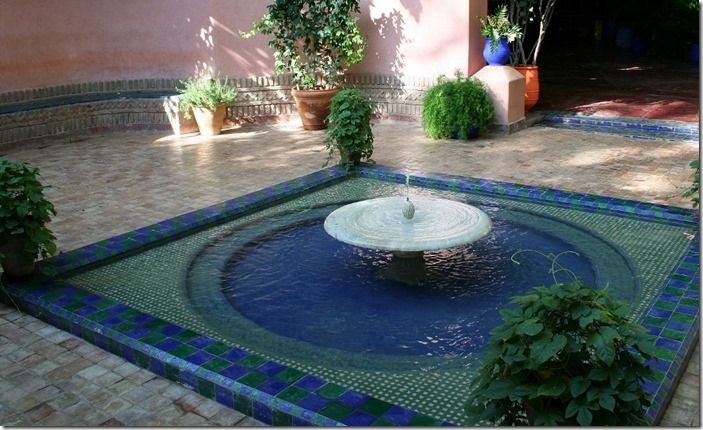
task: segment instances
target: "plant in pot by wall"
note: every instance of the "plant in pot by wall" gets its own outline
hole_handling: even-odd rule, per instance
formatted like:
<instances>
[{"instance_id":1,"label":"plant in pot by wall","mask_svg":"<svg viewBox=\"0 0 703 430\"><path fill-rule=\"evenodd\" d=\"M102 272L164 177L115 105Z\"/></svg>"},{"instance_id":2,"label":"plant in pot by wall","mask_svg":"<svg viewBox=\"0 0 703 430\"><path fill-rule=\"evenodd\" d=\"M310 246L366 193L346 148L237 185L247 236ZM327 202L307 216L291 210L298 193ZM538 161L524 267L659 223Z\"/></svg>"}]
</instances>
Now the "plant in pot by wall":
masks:
<instances>
[{"instance_id":1,"label":"plant in pot by wall","mask_svg":"<svg viewBox=\"0 0 703 430\"><path fill-rule=\"evenodd\" d=\"M43 192L46 187L38 180L39 173L38 169L29 167L24 162L15 163L0 157L0 262L6 275L11 278L17 278L29 275L34 271L34 264L37 257L47 258L56 252L55 237L47 227L52 215L56 214L53 204L46 199Z\"/></svg>"},{"instance_id":2,"label":"plant in pot by wall","mask_svg":"<svg viewBox=\"0 0 703 430\"><path fill-rule=\"evenodd\" d=\"M433 139L445 139L452 138L467 139L475 137L493 123L495 116L494 108L491 100L481 82L475 79L463 77L458 71L455 79L449 79L444 76L440 76L436 85L429 89L423 98L422 107L422 125L426 134Z\"/></svg>"},{"instance_id":3,"label":"plant in pot by wall","mask_svg":"<svg viewBox=\"0 0 703 430\"><path fill-rule=\"evenodd\" d=\"M268 6L268 12L258 21L254 23L251 32L241 33L243 37L247 38L259 33L273 36L268 44L274 51L274 66L277 74L289 73L294 85L292 92L305 129L312 130L324 128L332 97L336 94L343 80L343 73L350 65L358 63L362 60L366 43L360 32L357 15L360 11L358 0L276 0Z\"/></svg>"},{"instance_id":4,"label":"plant in pot by wall","mask_svg":"<svg viewBox=\"0 0 703 430\"><path fill-rule=\"evenodd\" d=\"M483 53L484 58L489 65L504 65L509 61L510 55L510 44L523 35L520 28L517 24L512 24L508 18L507 5L501 5L494 15L488 15L485 20L480 19L482 25L481 30L481 34L486 37Z\"/></svg>"},{"instance_id":5,"label":"plant in pot by wall","mask_svg":"<svg viewBox=\"0 0 703 430\"><path fill-rule=\"evenodd\" d=\"M226 79L212 78L204 74L200 74L194 77L181 82L181 87L176 89L181 93L179 101L179 108L186 118L191 118L191 110L202 136L220 135L224 122L227 105L233 102L237 94L236 90Z\"/></svg>"},{"instance_id":6,"label":"plant in pot by wall","mask_svg":"<svg viewBox=\"0 0 703 430\"><path fill-rule=\"evenodd\" d=\"M340 164L347 166L358 165L362 159L370 160L373 150L373 144L374 138L371 126L371 117L375 104L371 102L366 94L357 89L345 89L338 92L332 99L328 121L327 137L325 141L329 154L326 165L331 159L336 149L340 152L341 159Z\"/></svg>"},{"instance_id":7,"label":"plant in pot by wall","mask_svg":"<svg viewBox=\"0 0 703 430\"><path fill-rule=\"evenodd\" d=\"M596 291L576 281L571 283L535 288L527 294L513 298L512 302L517 306L501 310L504 323L492 331L489 345L484 351L485 360L472 384L471 397L465 408L471 422L504 426L515 425L545 425L549 426L572 425L596 426L611 425L649 425L643 411L651 403L650 396L642 388L643 379L652 379L653 373L645 362L653 355L654 346L650 337L643 328L629 321L629 306L613 299L604 291Z\"/></svg>"},{"instance_id":8,"label":"plant in pot by wall","mask_svg":"<svg viewBox=\"0 0 703 430\"><path fill-rule=\"evenodd\" d=\"M539 99L540 90L539 83L539 70L537 63L540 52L558 0L509 0L509 17L510 21L517 24L521 29L521 36L515 39L511 55L511 64L519 72L524 75L526 80L525 87L525 113L535 106ZM528 40L528 33L531 33Z\"/></svg>"},{"instance_id":9,"label":"plant in pot by wall","mask_svg":"<svg viewBox=\"0 0 703 430\"><path fill-rule=\"evenodd\" d=\"M700 160L694 160L689 164L689 168L694 169L693 181L690 187L686 190L682 196L686 198L691 198L692 202L692 206L695 208L699 206L700 200Z\"/></svg>"}]
</instances>

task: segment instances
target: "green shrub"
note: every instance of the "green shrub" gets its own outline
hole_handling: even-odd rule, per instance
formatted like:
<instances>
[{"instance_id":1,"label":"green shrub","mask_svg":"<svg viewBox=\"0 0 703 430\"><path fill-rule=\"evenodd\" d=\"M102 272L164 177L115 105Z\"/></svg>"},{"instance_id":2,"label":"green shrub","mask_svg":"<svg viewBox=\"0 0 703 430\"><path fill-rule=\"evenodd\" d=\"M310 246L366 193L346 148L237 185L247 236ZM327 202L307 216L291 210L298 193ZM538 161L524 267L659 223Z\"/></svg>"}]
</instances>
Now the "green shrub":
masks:
<instances>
[{"instance_id":1,"label":"green shrub","mask_svg":"<svg viewBox=\"0 0 703 430\"><path fill-rule=\"evenodd\" d=\"M333 97L328 119L327 137L325 141L329 153L328 164L334 153L335 149L339 150L341 155L341 164L349 165L354 164L361 159L370 159L373 152L373 144L374 138L371 126L371 117L375 104L371 102L365 93L357 89L346 89L340 91Z\"/></svg>"},{"instance_id":2,"label":"green shrub","mask_svg":"<svg viewBox=\"0 0 703 430\"><path fill-rule=\"evenodd\" d=\"M185 118L191 118L190 111L193 107L203 107L215 111L219 105L226 105L231 103L235 98L237 94L237 90L229 84L227 79L215 79L203 74L197 76L180 82L181 87L176 89L181 93L179 100L179 110L184 113Z\"/></svg>"},{"instance_id":3,"label":"green shrub","mask_svg":"<svg viewBox=\"0 0 703 430\"><path fill-rule=\"evenodd\" d=\"M438 83L427 92L423 99L422 124L426 134L433 139L459 138L464 139L472 137L492 124L495 117L494 107L481 82L473 78L465 79L460 73L456 73L456 79L452 80L442 76L438 79Z\"/></svg>"},{"instance_id":4,"label":"green shrub","mask_svg":"<svg viewBox=\"0 0 703 430\"><path fill-rule=\"evenodd\" d=\"M362 35L358 24L359 4L358 0L274 0L268 7L268 11L259 21L255 22L250 32L240 33L242 37L247 38L259 33L272 36L268 44L274 51L274 66L277 74L289 73L297 89L331 89L339 86L342 81L344 72L350 65L358 63L363 59L366 42Z\"/></svg>"},{"instance_id":5,"label":"green shrub","mask_svg":"<svg viewBox=\"0 0 703 430\"><path fill-rule=\"evenodd\" d=\"M692 186L681 196L683 197L692 199L692 206L695 208L699 206L699 197L700 175L700 164L699 160L694 160L689 164L690 168L695 169Z\"/></svg>"},{"instance_id":6,"label":"green shrub","mask_svg":"<svg viewBox=\"0 0 703 430\"><path fill-rule=\"evenodd\" d=\"M0 157L0 245L7 243L14 237L19 237L23 238L24 251L29 254L46 258L56 252L55 237L46 225L50 222L51 216L56 214L53 204L46 199L43 192L47 187L42 185L38 178L39 174L38 169L29 167L26 163L21 162L15 163ZM4 257L0 252L0 262Z\"/></svg>"},{"instance_id":7,"label":"green shrub","mask_svg":"<svg viewBox=\"0 0 703 430\"><path fill-rule=\"evenodd\" d=\"M628 321L628 306L610 298L606 292L593 290L577 282L536 288L526 295L516 297L511 301L518 306L501 310L504 323L492 331L490 344L485 351L485 362L473 382L471 397L465 409L473 423L487 422L499 425L647 425L642 409L650 404L649 396L640 386L644 378L651 378L651 371L644 361L651 357L653 347L650 338L642 328Z\"/></svg>"}]
</instances>

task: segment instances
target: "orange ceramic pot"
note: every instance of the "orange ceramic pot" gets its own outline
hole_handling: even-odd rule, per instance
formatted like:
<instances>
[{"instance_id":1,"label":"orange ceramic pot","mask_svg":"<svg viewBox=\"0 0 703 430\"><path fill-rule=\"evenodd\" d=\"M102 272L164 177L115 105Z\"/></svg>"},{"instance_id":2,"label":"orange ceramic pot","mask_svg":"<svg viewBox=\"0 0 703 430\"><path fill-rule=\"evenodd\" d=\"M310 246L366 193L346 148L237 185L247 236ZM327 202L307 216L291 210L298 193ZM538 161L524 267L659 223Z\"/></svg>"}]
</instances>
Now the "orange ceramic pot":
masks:
<instances>
[{"instance_id":1,"label":"orange ceramic pot","mask_svg":"<svg viewBox=\"0 0 703 430\"><path fill-rule=\"evenodd\" d=\"M221 105L214 111L204 107L193 107L192 110L201 135L206 136L220 135L226 113L226 109L225 105Z\"/></svg>"},{"instance_id":2,"label":"orange ceramic pot","mask_svg":"<svg viewBox=\"0 0 703 430\"><path fill-rule=\"evenodd\" d=\"M304 130L316 130L325 129L327 126L326 120L329 114L332 98L339 90L335 88L330 90L300 90L292 89L292 94L295 100L297 109L301 118Z\"/></svg>"},{"instance_id":3,"label":"orange ceramic pot","mask_svg":"<svg viewBox=\"0 0 703 430\"><path fill-rule=\"evenodd\" d=\"M512 66L526 78L525 88L525 111L526 113L538 103L540 90L539 83L539 79L538 66L534 65L521 65L519 66Z\"/></svg>"}]
</instances>

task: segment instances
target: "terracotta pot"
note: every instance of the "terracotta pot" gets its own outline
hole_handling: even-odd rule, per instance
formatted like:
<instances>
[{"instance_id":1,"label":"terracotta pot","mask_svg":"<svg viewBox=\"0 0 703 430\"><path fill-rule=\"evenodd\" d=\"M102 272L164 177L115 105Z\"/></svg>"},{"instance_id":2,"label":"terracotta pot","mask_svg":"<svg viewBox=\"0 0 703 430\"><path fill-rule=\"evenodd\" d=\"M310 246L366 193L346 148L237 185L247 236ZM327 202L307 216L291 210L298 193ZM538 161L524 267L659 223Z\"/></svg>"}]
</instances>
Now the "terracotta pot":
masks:
<instances>
[{"instance_id":1,"label":"terracotta pot","mask_svg":"<svg viewBox=\"0 0 703 430\"><path fill-rule=\"evenodd\" d=\"M220 105L214 112L208 108L202 107L193 107L192 110L201 135L206 136L220 135L226 113L226 109L225 105Z\"/></svg>"},{"instance_id":2,"label":"terracotta pot","mask_svg":"<svg viewBox=\"0 0 703 430\"><path fill-rule=\"evenodd\" d=\"M24 250L24 244L27 239L24 235L14 235L0 246L0 250L4 255L2 262L3 269L8 278L20 278L25 277L33 273L35 265L36 255L28 253Z\"/></svg>"},{"instance_id":3,"label":"terracotta pot","mask_svg":"<svg viewBox=\"0 0 703 430\"><path fill-rule=\"evenodd\" d=\"M292 89L291 91L296 103L296 106L301 118L304 130L316 130L325 129L327 126L326 119L329 114L332 97L340 90L335 88L330 90L300 90Z\"/></svg>"},{"instance_id":4,"label":"terracotta pot","mask_svg":"<svg viewBox=\"0 0 703 430\"><path fill-rule=\"evenodd\" d=\"M522 65L518 66L512 66L526 78L525 88L525 112L526 112L537 104L540 92L539 81L538 66L534 65Z\"/></svg>"}]
</instances>

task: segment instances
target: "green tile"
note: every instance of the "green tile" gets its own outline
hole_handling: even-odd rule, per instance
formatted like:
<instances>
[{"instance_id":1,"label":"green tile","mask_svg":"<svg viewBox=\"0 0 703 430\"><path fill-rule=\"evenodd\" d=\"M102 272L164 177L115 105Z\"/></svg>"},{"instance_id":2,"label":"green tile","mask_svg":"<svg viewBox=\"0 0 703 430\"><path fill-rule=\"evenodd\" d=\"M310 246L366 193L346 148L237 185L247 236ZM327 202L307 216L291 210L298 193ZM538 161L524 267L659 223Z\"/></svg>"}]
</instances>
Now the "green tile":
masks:
<instances>
[{"instance_id":1,"label":"green tile","mask_svg":"<svg viewBox=\"0 0 703 430\"><path fill-rule=\"evenodd\" d=\"M685 339L685 333L684 333L669 329L666 329L661 332L661 336L667 338L682 341Z\"/></svg>"},{"instance_id":2,"label":"green tile","mask_svg":"<svg viewBox=\"0 0 703 430\"><path fill-rule=\"evenodd\" d=\"M215 393L214 384L211 382L201 378L198 378L198 392L205 397L211 399L215 399Z\"/></svg>"},{"instance_id":3,"label":"green tile","mask_svg":"<svg viewBox=\"0 0 703 430\"><path fill-rule=\"evenodd\" d=\"M317 394L325 398L333 400L338 398L341 394L347 391L347 388L341 386L333 383L327 383L316 391Z\"/></svg>"},{"instance_id":4,"label":"green tile","mask_svg":"<svg viewBox=\"0 0 703 430\"><path fill-rule=\"evenodd\" d=\"M252 400L246 396L240 394L236 394L235 397L234 408L245 415L250 416L252 415Z\"/></svg>"},{"instance_id":5,"label":"green tile","mask_svg":"<svg viewBox=\"0 0 703 430\"><path fill-rule=\"evenodd\" d=\"M292 426L292 419L290 415L280 411L274 409L273 414L273 423L272 421L273 426L282 427Z\"/></svg>"},{"instance_id":6,"label":"green tile","mask_svg":"<svg viewBox=\"0 0 703 430\"><path fill-rule=\"evenodd\" d=\"M669 361L673 361L676 355L676 352L667 349L656 347L655 348L655 352L654 354L657 358Z\"/></svg>"},{"instance_id":7,"label":"green tile","mask_svg":"<svg viewBox=\"0 0 703 430\"><path fill-rule=\"evenodd\" d=\"M268 379L268 377L258 372L252 371L237 380L239 382L254 388L256 387Z\"/></svg>"},{"instance_id":8,"label":"green tile","mask_svg":"<svg viewBox=\"0 0 703 430\"><path fill-rule=\"evenodd\" d=\"M700 304L699 300L694 299L690 298L682 298L679 303L690 306L698 307Z\"/></svg>"},{"instance_id":9,"label":"green tile","mask_svg":"<svg viewBox=\"0 0 703 430\"><path fill-rule=\"evenodd\" d=\"M276 397L294 404L296 404L304 398L309 394L307 391L295 386L292 386L287 388L277 395Z\"/></svg>"},{"instance_id":10,"label":"green tile","mask_svg":"<svg viewBox=\"0 0 703 430\"><path fill-rule=\"evenodd\" d=\"M441 421L426 415L419 414L409 422L409 425L414 426L435 426L439 425Z\"/></svg>"},{"instance_id":11,"label":"green tile","mask_svg":"<svg viewBox=\"0 0 703 430\"><path fill-rule=\"evenodd\" d=\"M151 334L146 336L140 339L141 342L146 343L152 345L154 345L160 342L166 338L166 336L162 334L158 333L153 333Z\"/></svg>"},{"instance_id":12,"label":"green tile","mask_svg":"<svg viewBox=\"0 0 703 430\"><path fill-rule=\"evenodd\" d=\"M162 320L157 319L144 324L144 328L148 328L154 330L154 329L158 330L170 324Z\"/></svg>"},{"instance_id":13,"label":"green tile","mask_svg":"<svg viewBox=\"0 0 703 430\"><path fill-rule=\"evenodd\" d=\"M661 371L657 370L654 370L653 373L653 378L655 382L660 383L662 382L665 377L665 373Z\"/></svg>"},{"instance_id":14,"label":"green tile","mask_svg":"<svg viewBox=\"0 0 703 430\"><path fill-rule=\"evenodd\" d=\"M303 377L305 373L295 369L289 367L276 375L275 376L276 378L289 383L292 383Z\"/></svg>"},{"instance_id":15,"label":"green tile","mask_svg":"<svg viewBox=\"0 0 703 430\"><path fill-rule=\"evenodd\" d=\"M142 313L134 309L129 309L119 314L120 317L126 320L129 320L136 317L143 315Z\"/></svg>"},{"instance_id":16,"label":"green tile","mask_svg":"<svg viewBox=\"0 0 703 430\"><path fill-rule=\"evenodd\" d=\"M196 333L190 330L185 330L181 332L173 336L172 335L173 339L177 340L183 343L187 343L192 340L200 336Z\"/></svg>"},{"instance_id":17,"label":"green tile","mask_svg":"<svg viewBox=\"0 0 703 430\"><path fill-rule=\"evenodd\" d=\"M63 306L65 310L74 311L83 307L87 306L86 304L79 302L75 303L74 303Z\"/></svg>"},{"instance_id":18,"label":"green tile","mask_svg":"<svg viewBox=\"0 0 703 430\"><path fill-rule=\"evenodd\" d=\"M645 318L644 317L643 323L645 324L649 324L654 326L661 327L665 325L667 321L661 318L658 318L649 316Z\"/></svg>"},{"instance_id":19,"label":"green tile","mask_svg":"<svg viewBox=\"0 0 703 430\"><path fill-rule=\"evenodd\" d=\"M180 370L175 366L171 365L167 363L165 366L165 375L167 379L174 381L179 381L180 375Z\"/></svg>"},{"instance_id":20,"label":"green tile","mask_svg":"<svg viewBox=\"0 0 703 430\"><path fill-rule=\"evenodd\" d=\"M690 282L691 280L691 278L689 276L680 274L675 274L670 277L673 279L684 282Z\"/></svg>"},{"instance_id":21,"label":"green tile","mask_svg":"<svg viewBox=\"0 0 703 430\"><path fill-rule=\"evenodd\" d=\"M340 421L351 413L353 409L338 403L333 402L318 412L321 414L337 421Z\"/></svg>"},{"instance_id":22,"label":"green tile","mask_svg":"<svg viewBox=\"0 0 703 430\"><path fill-rule=\"evenodd\" d=\"M183 359L188 356L196 352L198 350L197 349L189 345L181 345L177 347L176 347L169 351L169 353Z\"/></svg>"},{"instance_id":23,"label":"green tile","mask_svg":"<svg viewBox=\"0 0 703 430\"><path fill-rule=\"evenodd\" d=\"M119 332L124 333L129 331L137 327L137 325L133 323L128 322L124 322L124 323L118 325L113 328Z\"/></svg>"},{"instance_id":24,"label":"green tile","mask_svg":"<svg viewBox=\"0 0 703 430\"><path fill-rule=\"evenodd\" d=\"M140 351L136 351L135 355L136 359L136 365L143 368L148 368L149 366L150 361L150 357Z\"/></svg>"},{"instance_id":25,"label":"green tile","mask_svg":"<svg viewBox=\"0 0 703 430\"><path fill-rule=\"evenodd\" d=\"M672 310L676 308L677 304L675 303L664 301L659 301L654 304L655 309L656 308L666 310Z\"/></svg>"},{"instance_id":26,"label":"green tile","mask_svg":"<svg viewBox=\"0 0 703 430\"><path fill-rule=\"evenodd\" d=\"M222 370L232 365L232 363L226 360L219 358L215 358L201 365L205 369L218 373Z\"/></svg>"},{"instance_id":27,"label":"green tile","mask_svg":"<svg viewBox=\"0 0 703 430\"><path fill-rule=\"evenodd\" d=\"M231 349L230 347L220 342L216 342L212 344L205 348L205 352L206 351L214 355L219 355Z\"/></svg>"},{"instance_id":28,"label":"green tile","mask_svg":"<svg viewBox=\"0 0 703 430\"><path fill-rule=\"evenodd\" d=\"M244 358L238 362L238 364L251 368L255 368L260 366L262 364L267 361L265 358L253 354Z\"/></svg>"},{"instance_id":29,"label":"green tile","mask_svg":"<svg viewBox=\"0 0 703 430\"><path fill-rule=\"evenodd\" d=\"M99 311L88 316L87 318L90 320L98 322L99 321L104 320L113 316L114 315L110 312L106 311Z\"/></svg>"},{"instance_id":30,"label":"green tile","mask_svg":"<svg viewBox=\"0 0 703 430\"><path fill-rule=\"evenodd\" d=\"M389 403L375 398L371 398L360 407L361 410L370 414L376 417L383 415L387 410L391 408L392 405Z\"/></svg>"},{"instance_id":31,"label":"green tile","mask_svg":"<svg viewBox=\"0 0 703 430\"><path fill-rule=\"evenodd\" d=\"M370 424L373 426L382 426L386 427L389 426L393 426L395 425L391 422L384 419L376 419L375 421Z\"/></svg>"},{"instance_id":32,"label":"green tile","mask_svg":"<svg viewBox=\"0 0 703 430\"><path fill-rule=\"evenodd\" d=\"M695 319L695 317L691 315L680 313L674 313L671 318L672 319L681 322L689 324L693 323Z\"/></svg>"},{"instance_id":33,"label":"green tile","mask_svg":"<svg viewBox=\"0 0 703 430\"><path fill-rule=\"evenodd\" d=\"M99 301L92 304L93 306L99 309L104 309L112 306L116 304L114 301L109 299L104 298L100 300Z\"/></svg>"},{"instance_id":34,"label":"green tile","mask_svg":"<svg viewBox=\"0 0 703 430\"><path fill-rule=\"evenodd\" d=\"M665 293L670 295L681 296L683 295L684 290L680 288L676 288L668 287L664 289L664 291Z\"/></svg>"}]
</instances>

